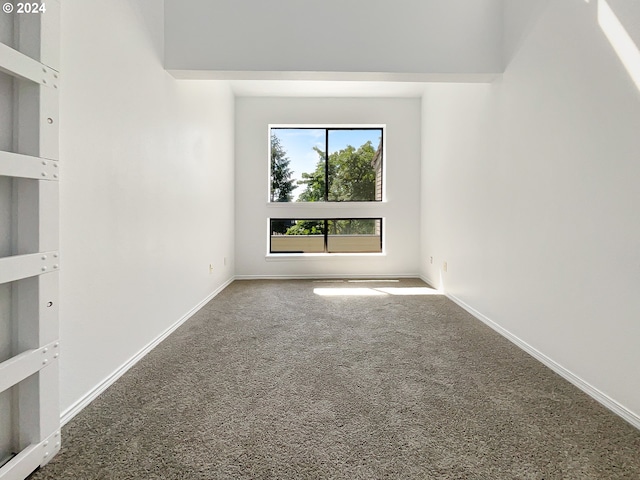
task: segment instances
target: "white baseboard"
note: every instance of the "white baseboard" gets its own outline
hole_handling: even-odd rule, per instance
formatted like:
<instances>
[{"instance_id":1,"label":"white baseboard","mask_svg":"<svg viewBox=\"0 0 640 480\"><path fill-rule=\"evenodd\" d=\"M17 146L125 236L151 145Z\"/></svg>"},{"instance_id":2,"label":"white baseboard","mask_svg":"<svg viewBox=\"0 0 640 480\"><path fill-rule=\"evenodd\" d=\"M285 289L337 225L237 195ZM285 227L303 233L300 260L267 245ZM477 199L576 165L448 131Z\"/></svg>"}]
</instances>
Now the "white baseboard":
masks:
<instances>
[{"instance_id":1,"label":"white baseboard","mask_svg":"<svg viewBox=\"0 0 640 480\"><path fill-rule=\"evenodd\" d=\"M147 354L174 331L235 280L235 277L232 277L225 282L190 310L178 320L123 364L107 377L88 392L76 402L62 412L60 421L62 426L68 422L83 409L108 388Z\"/></svg>"},{"instance_id":2,"label":"white baseboard","mask_svg":"<svg viewBox=\"0 0 640 480\"><path fill-rule=\"evenodd\" d=\"M236 275L235 280L290 280L329 279L381 279L414 278L419 278L419 274L414 274L377 275L365 274L318 274L296 275Z\"/></svg>"},{"instance_id":3,"label":"white baseboard","mask_svg":"<svg viewBox=\"0 0 640 480\"><path fill-rule=\"evenodd\" d=\"M542 363L556 373L629 423L636 428L640 429L640 416L625 407L604 393L533 347L495 322L461 300L452 294L445 293L446 296L469 313L487 325L520 348ZM430 283L427 278L422 278L425 282Z\"/></svg>"},{"instance_id":4,"label":"white baseboard","mask_svg":"<svg viewBox=\"0 0 640 480\"><path fill-rule=\"evenodd\" d=\"M429 278L428 276L420 274L419 277L422 281L426 283L433 288L435 288L436 283Z\"/></svg>"}]
</instances>

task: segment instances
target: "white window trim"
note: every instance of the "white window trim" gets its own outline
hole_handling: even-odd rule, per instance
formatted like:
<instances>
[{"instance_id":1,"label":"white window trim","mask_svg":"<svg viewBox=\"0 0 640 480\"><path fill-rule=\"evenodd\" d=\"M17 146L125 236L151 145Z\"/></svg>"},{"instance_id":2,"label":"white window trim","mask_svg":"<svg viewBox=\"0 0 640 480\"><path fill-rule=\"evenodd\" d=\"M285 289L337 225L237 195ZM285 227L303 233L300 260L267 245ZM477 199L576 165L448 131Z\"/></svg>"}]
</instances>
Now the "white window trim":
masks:
<instances>
[{"instance_id":1,"label":"white window trim","mask_svg":"<svg viewBox=\"0 0 640 480\"><path fill-rule=\"evenodd\" d=\"M273 209L274 214L268 214L266 221L266 250L265 261L321 261L331 259L338 260L345 259L386 257L386 233L387 225L386 216L379 210L385 208L388 204L387 193L387 158L386 154L387 144L387 124L298 124L268 124L266 137L268 154L267 159L266 204L267 210ZM271 160L270 156L271 148L271 128L282 128L353 129L380 128L382 132L383 153L382 178L382 200L367 202L274 202L270 202L271 180ZM371 253L367 252L359 253L270 253L270 220L276 215L275 210L290 209L296 213L286 215L304 218L311 218L317 215L318 210L324 210L322 217L335 216L328 211L349 211L349 218L366 217L377 217L382 218L382 252ZM333 218L340 218L338 215Z\"/></svg>"},{"instance_id":2,"label":"white window trim","mask_svg":"<svg viewBox=\"0 0 640 480\"><path fill-rule=\"evenodd\" d=\"M318 260L332 258L347 258L387 257L386 242L387 217L381 215L382 223L382 252L367 252L357 253L353 252L339 253L270 253L270 246L271 236L270 234L271 222L271 217L266 218L266 232L267 230L265 261L287 261L310 260Z\"/></svg>"},{"instance_id":3,"label":"white window trim","mask_svg":"<svg viewBox=\"0 0 640 480\"><path fill-rule=\"evenodd\" d=\"M280 254L276 253L266 253L265 258L266 262L281 261L310 261L330 259L335 259L340 260L346 257L351 259L356 258L369 257L367 258L384 257L388 256L385 251L377 253L304 253L296 254L284 253Z\"/></svg>"}]
</instances>

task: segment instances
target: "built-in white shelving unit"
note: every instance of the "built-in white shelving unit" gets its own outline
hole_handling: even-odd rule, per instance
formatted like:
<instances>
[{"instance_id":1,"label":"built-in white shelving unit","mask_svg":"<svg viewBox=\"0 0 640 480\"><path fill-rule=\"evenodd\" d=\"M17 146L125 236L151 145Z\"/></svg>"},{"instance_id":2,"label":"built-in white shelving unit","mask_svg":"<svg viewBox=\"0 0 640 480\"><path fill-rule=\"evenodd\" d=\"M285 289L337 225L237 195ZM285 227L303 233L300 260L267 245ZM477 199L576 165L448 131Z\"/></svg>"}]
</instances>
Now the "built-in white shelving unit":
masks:
<instances>
[{"instance_id":1,"label":"built-in white shelving unit","mask_svg":"<svg viewBox=\"0 0 640 480\"><path fill-rule=\"evenodd\" d=\"M59 165L58 128L60 4L58 0L47 0L43 7L34 12L33 3L28 12L16 2L4 2L0 20L0 455L0 480L22 480L38 467L47 463L60 450L59 374L58 367L60 352L58 306L58 280L61 263L59 248L59 183L61 175Z\"/></svg>"}]
</instances>

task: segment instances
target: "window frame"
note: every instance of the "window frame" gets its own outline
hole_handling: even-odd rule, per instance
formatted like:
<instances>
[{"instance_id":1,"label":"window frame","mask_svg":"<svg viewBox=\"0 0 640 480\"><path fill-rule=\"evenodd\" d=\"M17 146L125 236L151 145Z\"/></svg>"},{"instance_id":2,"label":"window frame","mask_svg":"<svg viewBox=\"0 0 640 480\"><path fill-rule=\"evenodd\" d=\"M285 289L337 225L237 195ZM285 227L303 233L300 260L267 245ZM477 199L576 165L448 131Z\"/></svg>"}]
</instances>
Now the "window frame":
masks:
<instances>
[{"instance_id":1,"label":"window frame","mask_svg":"<svg viewBox=\"0 0 640 480\"><path fill-rule=\"evenodd\" d=\"M386 124L269 124L267 130L267 142L268 146L267 165L267 205L313 205L317 204L324 205L335 205L346 204L351 205L360 203L368 205L386 203ZM287 130L285 129L308 130L325 130L325 193L323 201L315 202L281 202L271 201L271 135L273 130ZM380 169L381 173L380 178L381 184L380 188L381 192L381 196L380 200L349 200L337 201L328 199L329 189L329 170L328 166L329 160L329 131L347 131L349 130L379 130L381 134L380 139L382 156Z\"/></svg>"},{"instance_id":2,"label":"window frame","mask_svg":"<svg viewBox=\"0 0 640 480\"><path fill-rule=\"evenodd\" d=\"M355 217L351 216L347 217L337 217L323 216L320 218L316 217L310 218L284 218L272 217L268 218L268 241L267 256L271 257L290 256L349 256L374 255L379 256L385 254L384 245L384 226L385 224L384 217ZM380 223L380 233L379 237L380 251L374 252L328 252L329 235L328 222L341 220L378 220ZM273 251L272 246L272 221L291 221L293 220L298 221L302 220L317 221L324 221L323 242L324 252L299 252L295 251L283 252Z\"/></svg>"}]
</instances>

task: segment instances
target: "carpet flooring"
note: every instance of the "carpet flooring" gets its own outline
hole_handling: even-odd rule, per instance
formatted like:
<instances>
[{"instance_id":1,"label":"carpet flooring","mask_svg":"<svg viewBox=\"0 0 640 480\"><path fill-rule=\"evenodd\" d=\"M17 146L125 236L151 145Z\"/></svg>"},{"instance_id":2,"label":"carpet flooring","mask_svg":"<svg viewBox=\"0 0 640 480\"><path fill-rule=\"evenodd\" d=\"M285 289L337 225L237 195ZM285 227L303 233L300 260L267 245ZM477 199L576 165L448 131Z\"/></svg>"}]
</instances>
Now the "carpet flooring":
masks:
<instances>
[{"instance_id":1,"label":"carpet flooring","mask_svg":"<svg viewBox=\"0 0 640 480\"><path fill-rule=\"evenodd\" d=\"M441 295L416 295L430 292L420 280L405 279L397 282L235 281L63 428L63 449L51 463L32 474L31 480L156 479L640 479L640 432L609 411Z\"/></svg>"}]
</instances>

